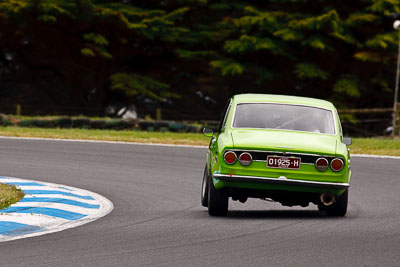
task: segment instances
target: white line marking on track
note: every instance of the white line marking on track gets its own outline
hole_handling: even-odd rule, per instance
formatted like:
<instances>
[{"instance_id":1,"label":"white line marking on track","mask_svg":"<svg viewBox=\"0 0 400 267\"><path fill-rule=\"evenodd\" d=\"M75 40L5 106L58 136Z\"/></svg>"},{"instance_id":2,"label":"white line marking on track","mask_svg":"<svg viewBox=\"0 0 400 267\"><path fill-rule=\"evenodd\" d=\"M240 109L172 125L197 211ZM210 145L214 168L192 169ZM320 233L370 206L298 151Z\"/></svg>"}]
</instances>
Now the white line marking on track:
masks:
<instances>
[{"instance_id":1,"label":"white line marking on track","mask_svg":"<svg viewBox=\"0 0 400 267\"><path fill-rule=\"evenodd\" d=\"M16 137L0 136L1 139L10 139L17 140L21 139L26 140L50 141L72 142L76 142L97 143L114 144L135 145L157 146L172 147L178 147L197 148L206 148L209 146L191 145L174 144L152 143L128 142L120 141L114 141L92 140L72 139L42 138L20 137Z\"/></svg>"},{"instance_id":2,"label":"white line marking on track","mask_svg":"<svg viewBox=\"0 0 400 267\"><path fill-rule=\"evenodd\" d=\"M382 155L378 155L362 154L350 154L352 158L353 157L359 157L370 158L374 158L391 159L400 159L400 156L396 156Z\"/></svg>"},{"instance_id":3,"label":"white line marking on track","mask_svg":"<svg viewBox=\"0 0 400 267\"><path fill-rule=\"evenodd\" d=\"M83 197L89 195L85 195L79 192L75 191L68 190L60 187L53 187L53 191L61 192L63 193L72 194ZM23 186L23 189L26 190L45 190L47 189L43 186ZM12 184L14 182L7 180L1 180L0 178L0 181L8 182ZM17 184L16 183L16 187L18 188L22 187ZM20 181L19 181L17 182L22 182ZM43 183L41 184L46 184L44 183Z\"/></svg>"},{"instance_id":4,"label":"white line marking on track","mask_svg":"<svg viewBox=\"0 0 400 267\"><path fill-rule=\"evenodd\" d=\"M63 224L67 222L69 222L70 221L62 218L51 217L39 215L24 214L18 213L10 213L8 214L5 214L1 215L5 217L1 218L6 221L15 222L25 224L28 222L33 225L41 227L43 227L49 224L50 221L53 224Z\"/></svg>"},{"instance_id":5,"label":"white line marking on track","mask_svg":"<svg viewBox=\"0 0 400 267\"><path fill-rule=\"evenodd\" d=\"M55 209L59 209L64 211L78 213L88 215L92 214L96 214L98 210L89 208L81 207L65 204L60 203L42 202L19 202L17 203L12 205L12 207L27 207L34 208L39 207Z\"/></svg>"},{"instance_id":6,"label":"white line marking on track","mask_svg":"<svg viewBox=\"0 0 400 267\"><path fill-rule=\"evenodd\" d=\"M154 146L173 147L196 148L202 148L200 149L208 148L208 146L192 145L169 144L155 143L145 143L135 142L113 141L91 140L74 139L70 139L42 138L19 137L18 137L0 136L0 139L27 140L50 141L73 142L99 143L110 144L116 144L133 145ZM351 154L352 157L363 157L372 158L393 159L400 159L400 156L379 155L363 154Z\"/></svg>"},{"instance_id":7,"label":"white line marking on track","mask_svg":"<svg viewBox=\"0 0 400 267\"><path fill-rule=\"evenodd\" d=\"M97 200L91 200L79 198L72 196L61 195L55 194L44 194L36 195L26 194L24 195L28 198L56 198L70 200L81 202L87 204L97 204Z\"/></svg>"}]
</instances>

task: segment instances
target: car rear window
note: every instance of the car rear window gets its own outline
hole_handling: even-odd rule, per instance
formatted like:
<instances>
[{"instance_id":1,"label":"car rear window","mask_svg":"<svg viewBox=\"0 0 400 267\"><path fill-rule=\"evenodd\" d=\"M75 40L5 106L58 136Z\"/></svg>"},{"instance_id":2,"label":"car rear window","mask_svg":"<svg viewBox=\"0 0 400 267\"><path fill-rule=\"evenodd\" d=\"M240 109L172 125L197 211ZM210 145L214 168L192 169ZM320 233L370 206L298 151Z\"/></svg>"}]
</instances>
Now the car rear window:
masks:
<instances>
[{"instance_id":1,"label":"car rear window","mask_svg":"<svg viewBox=\"0 0 400 267\"><path fill-rule=\"evenodd\" d=\"M235 128L254 128L277 129L311 132L329 134L335 134L334 120L332 111L320 108L306 106L287 104L261 103L243 103L241 104L237 104L235 112L234 119L232 126Z\"/></svg>"}]
</instances>

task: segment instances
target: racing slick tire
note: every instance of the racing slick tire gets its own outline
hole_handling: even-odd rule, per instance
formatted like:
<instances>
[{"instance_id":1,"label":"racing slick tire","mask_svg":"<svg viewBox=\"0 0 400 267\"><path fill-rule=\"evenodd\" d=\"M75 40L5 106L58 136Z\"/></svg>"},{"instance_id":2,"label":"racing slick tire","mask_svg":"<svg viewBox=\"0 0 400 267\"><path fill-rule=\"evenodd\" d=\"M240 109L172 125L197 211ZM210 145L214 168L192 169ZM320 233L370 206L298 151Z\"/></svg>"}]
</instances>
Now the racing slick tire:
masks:
<instances>
[{"instance_id":1,"label":"racing slick tire","mask_svg":"<svg viewBox=\"0 0 400 267\"><path fill-rule=\"evenodd\" d=\"M214 216L224 216L227 214L228 208L228 202L229 198L227 193L225 189L218 189L220 190L215 189L213 182L211 177L208 177L208 209L209 215Z\"/></svg>"}]
</instances>

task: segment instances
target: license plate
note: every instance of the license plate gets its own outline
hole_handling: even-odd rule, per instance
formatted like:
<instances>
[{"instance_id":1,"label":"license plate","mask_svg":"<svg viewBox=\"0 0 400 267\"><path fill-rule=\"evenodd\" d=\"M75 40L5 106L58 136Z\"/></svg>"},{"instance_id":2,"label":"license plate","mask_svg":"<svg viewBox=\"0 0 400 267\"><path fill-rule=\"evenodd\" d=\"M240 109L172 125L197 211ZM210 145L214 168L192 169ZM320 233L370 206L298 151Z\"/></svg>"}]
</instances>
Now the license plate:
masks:
<instances>
[{"instance_id":1,"label":"license plate","mask_svg":"<svg viewBox=\"0 0 400 267\"><path fill-rule=\"evenodd\" d=\"M300 169L301 158L295 157L290 157L272 156L268 156L267 159L267 167L272 168L291 169Z\"/></svg>"}]
</instances>

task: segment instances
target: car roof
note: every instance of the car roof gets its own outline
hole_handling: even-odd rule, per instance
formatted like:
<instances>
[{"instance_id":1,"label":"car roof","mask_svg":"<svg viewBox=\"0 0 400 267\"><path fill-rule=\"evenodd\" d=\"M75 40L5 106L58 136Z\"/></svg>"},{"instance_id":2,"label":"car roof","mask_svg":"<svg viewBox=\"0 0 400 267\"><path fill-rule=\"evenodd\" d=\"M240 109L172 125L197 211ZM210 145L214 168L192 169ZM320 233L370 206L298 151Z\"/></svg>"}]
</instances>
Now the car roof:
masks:
<instances>
[{"instance_id":1,"label":"car roof","mask_svg":"<svg viewBox=\"0 0 400 267\"><path fill-rule=\"evenodd\" d=\"M303 105L312 106L335 110L334 106L331 102L324 100L313 98L283 95L265 94L239 94L232 97L232 103L236 104L237 103L263 103L261 102L278 103L290 104Z\"/></svg>"}]
</instances>

